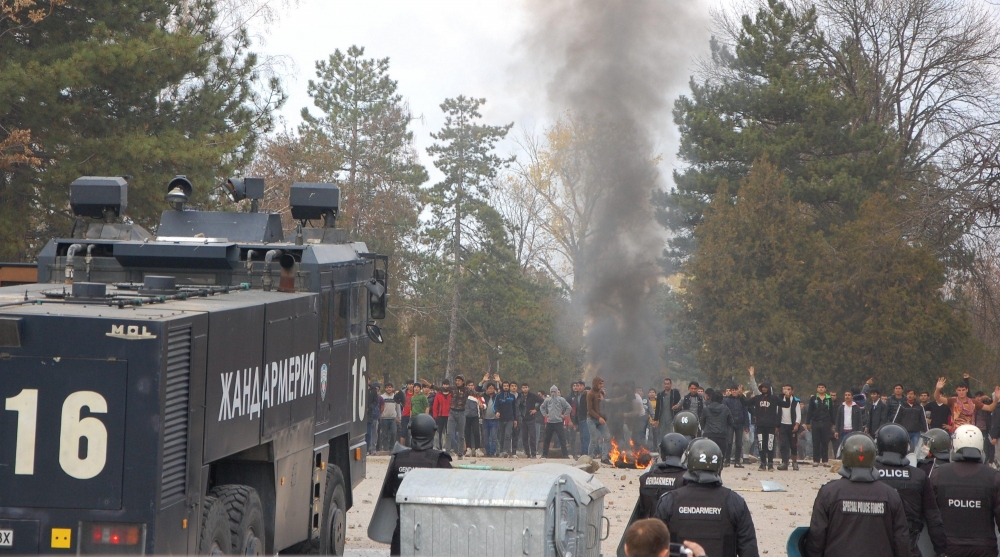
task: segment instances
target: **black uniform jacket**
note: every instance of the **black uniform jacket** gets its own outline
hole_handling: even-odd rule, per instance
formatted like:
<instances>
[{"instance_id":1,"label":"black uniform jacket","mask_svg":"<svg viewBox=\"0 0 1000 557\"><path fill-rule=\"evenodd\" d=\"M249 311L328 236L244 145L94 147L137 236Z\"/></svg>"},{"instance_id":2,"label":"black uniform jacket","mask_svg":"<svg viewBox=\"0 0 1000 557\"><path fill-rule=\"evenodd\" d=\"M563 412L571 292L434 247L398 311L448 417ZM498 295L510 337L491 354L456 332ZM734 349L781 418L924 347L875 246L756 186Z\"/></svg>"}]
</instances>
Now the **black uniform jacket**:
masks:
<instances>
[{"instance_id":1,"label":"black uniform jacket","mask_svg":"<svg viewBox=\"0 0 1000 557\"><path fill-rule=\"evenodd\" d=\"M961 557L970 556L994 557L998 555L994 526L1000 522L1000 473L984 464L964 461L937 465L930 477L947 535L947 554Z\"/></svg>"},{"instance_id":2,"label":"black uniform jacket","mask_svg":"<svg viewBox=\"0 0 1000 557\"><path fill-rule=\"evenodd\" d=\"M882 462L882 457L877 457L876 466L880 480L897 490L902 500L910 534L911 548L911 556L916 557L922 556L916 544L926 524L936 554L944 554L946 550L946 540L944 526L932 486L924 471L908 465L899 465Z\"/></svg>"},{"instance_id":3,"label":"black uniform jacket","mask_svg":"<svg viewBox=\"0 0 1000 557\"><path fill-rule=\"evenodd\" d=\"M727 517L734 534L736 546L736 554L740 557L759 557L759 553L755 529L750 511L744 499L738 493L730 491L725 501ZM722 487L717 484L701 484L689 483L679 490L670 491L663 495L658 502L653 516L661 520L669 526L673 516L673 496L681 490L710 490Z\"/></svg>"},{"instance_id":4,"label":"black uniform jacket","mask_svg":"<svg viewBox=\"0 0 1000 557\"><path fill-rule=\"evenodd\" d=\"M679 488L685 485L684 475L686 468L675 467L662 462L658 462L652 466L650 470L640 476L639 498L636 508L636 520L652 517L660 497L665 493Z\"/></svg>"},{"instance_id":5,"label":"black uniform jacket","mask_svg":"<svg viewBox=\"0 0 1000 557\"><path fill-rule=\"evenodd\" d=\"M881 482L852 482L844 477L830 482L821 487L814 503L807 542L808 556L813 557L856 557L863 555L886 557L910 557L910 539L904 508L900 497L894 489Z\"/></svg>"}]
</instances>

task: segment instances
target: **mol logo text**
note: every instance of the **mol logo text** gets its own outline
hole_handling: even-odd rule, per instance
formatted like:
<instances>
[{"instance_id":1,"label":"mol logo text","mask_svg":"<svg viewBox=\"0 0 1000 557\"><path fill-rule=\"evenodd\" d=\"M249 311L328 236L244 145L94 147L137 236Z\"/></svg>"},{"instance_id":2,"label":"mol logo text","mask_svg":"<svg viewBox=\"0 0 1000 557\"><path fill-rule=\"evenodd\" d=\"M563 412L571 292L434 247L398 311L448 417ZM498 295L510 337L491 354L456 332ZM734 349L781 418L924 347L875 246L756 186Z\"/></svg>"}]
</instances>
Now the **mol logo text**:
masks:
<instances>
[{"instance_id":1,"label":"mol logo text","mask_svg":"<svg viewBox=\"0 0 1000 557\"><path fill-rule=\"evenodd\" d=\"M105 334L109 337L131 340L135 340L156 339L156 335L148 331L146 326L130 325L111 325L111 332Z\"/></svg>"}]
</instances>

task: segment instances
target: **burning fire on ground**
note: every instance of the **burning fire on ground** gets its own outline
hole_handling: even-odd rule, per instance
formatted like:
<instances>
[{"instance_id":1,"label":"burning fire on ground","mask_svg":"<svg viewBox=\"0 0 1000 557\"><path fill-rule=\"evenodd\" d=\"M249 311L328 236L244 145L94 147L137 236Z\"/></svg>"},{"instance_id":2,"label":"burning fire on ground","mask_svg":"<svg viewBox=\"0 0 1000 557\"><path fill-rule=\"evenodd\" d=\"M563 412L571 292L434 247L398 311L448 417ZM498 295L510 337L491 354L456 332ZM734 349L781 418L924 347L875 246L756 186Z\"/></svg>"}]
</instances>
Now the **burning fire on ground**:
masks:
<instances>
[{"instance_id":1,"label":"burning fire on ground","mask_svg":"<svg viewBox=\"0 0 1000 557\"><path fill-rule=\"evenodd\" d=\"M616 439L612 437L611 444L612 448L608 455L609 459L616 468L641 469L647 468L652 464L653 458L651 454L645 447L641 446L637 447L631 439L629 442L630 448L625 451L621 451Z\"/></svg>"}]
</instances>

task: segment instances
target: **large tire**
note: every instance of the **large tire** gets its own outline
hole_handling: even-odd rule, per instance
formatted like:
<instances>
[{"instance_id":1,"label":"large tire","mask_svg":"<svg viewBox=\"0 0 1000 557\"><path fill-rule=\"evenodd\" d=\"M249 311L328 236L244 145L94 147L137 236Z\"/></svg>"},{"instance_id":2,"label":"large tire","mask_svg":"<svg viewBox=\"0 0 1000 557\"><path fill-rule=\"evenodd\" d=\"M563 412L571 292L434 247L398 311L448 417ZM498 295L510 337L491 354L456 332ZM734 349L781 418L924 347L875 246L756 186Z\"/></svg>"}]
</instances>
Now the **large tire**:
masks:
<instances>
[{"instance_id":1,"label":"large tire","mask_svg":"<svg viewBox=\"0 0 1000 557\"><path fill-rule=\"evenodd\" d=\"M347 515L346 496L346 484L341 470L336 465L330 465L327 469L326 485L324 497L321 533L318 550L320 555L344 555L347 528L346 519Z\"/></svg>"},{"instance_id":2,"label":"large tire","mask_svg":"<svg viewBox=\"0 0 1000 557\"><path fill-rule=\"evenodd\" d=\"M224 506L219 500L211 496L206 496L202 502L203 514L198 553L202 555L227 555L232 553L232 545L229 524L229 519Z\"/></svg>"},{"instance_id":3,"label":"large tire","mask_svg":"<svg viewBox=\"0 0 1000 557\"><path fill-rule=\"evenodd\" d=\"M235 555L250 556L259 556L265 553L265 528L261 501L255 489L242 485L222 485L214 488L210 491L210 495L216 498L224 507L228 520L227 525L231 539L231 553Z\"/></svg>"}]
</instances>

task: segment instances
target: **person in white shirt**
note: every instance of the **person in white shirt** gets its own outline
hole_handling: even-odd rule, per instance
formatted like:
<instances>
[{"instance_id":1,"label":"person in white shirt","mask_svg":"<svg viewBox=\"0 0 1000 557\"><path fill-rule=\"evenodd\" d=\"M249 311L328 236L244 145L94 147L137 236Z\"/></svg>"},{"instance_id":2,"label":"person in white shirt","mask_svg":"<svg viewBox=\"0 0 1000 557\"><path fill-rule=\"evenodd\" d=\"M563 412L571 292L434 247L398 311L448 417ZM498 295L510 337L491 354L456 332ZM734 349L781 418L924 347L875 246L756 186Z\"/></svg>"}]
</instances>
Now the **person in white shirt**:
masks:
<instances>
[{"instance_id":1,"label":"person in white shirt","mask_svg":"<svg viewBox=\"0 0 1000 557\"><path fill-rule=\"evenodd\" d=\"M836 420L834 438L838 441L838 445L842 444L845 438L855 431L863 431L864 427L864 412L860 405L855 404L853 397L854 389L845 389L843 394L844 396L844 401L836 415Z\"/></svg>"},{"instance_id":2,"label":"person in white shirt","mask_svg":"<svg viewBox=\"0 0 1000 557\"><path fill-rule=\"evenodd\" d=\"M395 393L393 384L387 382L385 386L385 392L380 395L384 403L380 419L380 438L378 443L380 450L391 451L398 436L397 430L401 414L399 411L398 405L394 400Z\"/></svg>"}]
</instances>

